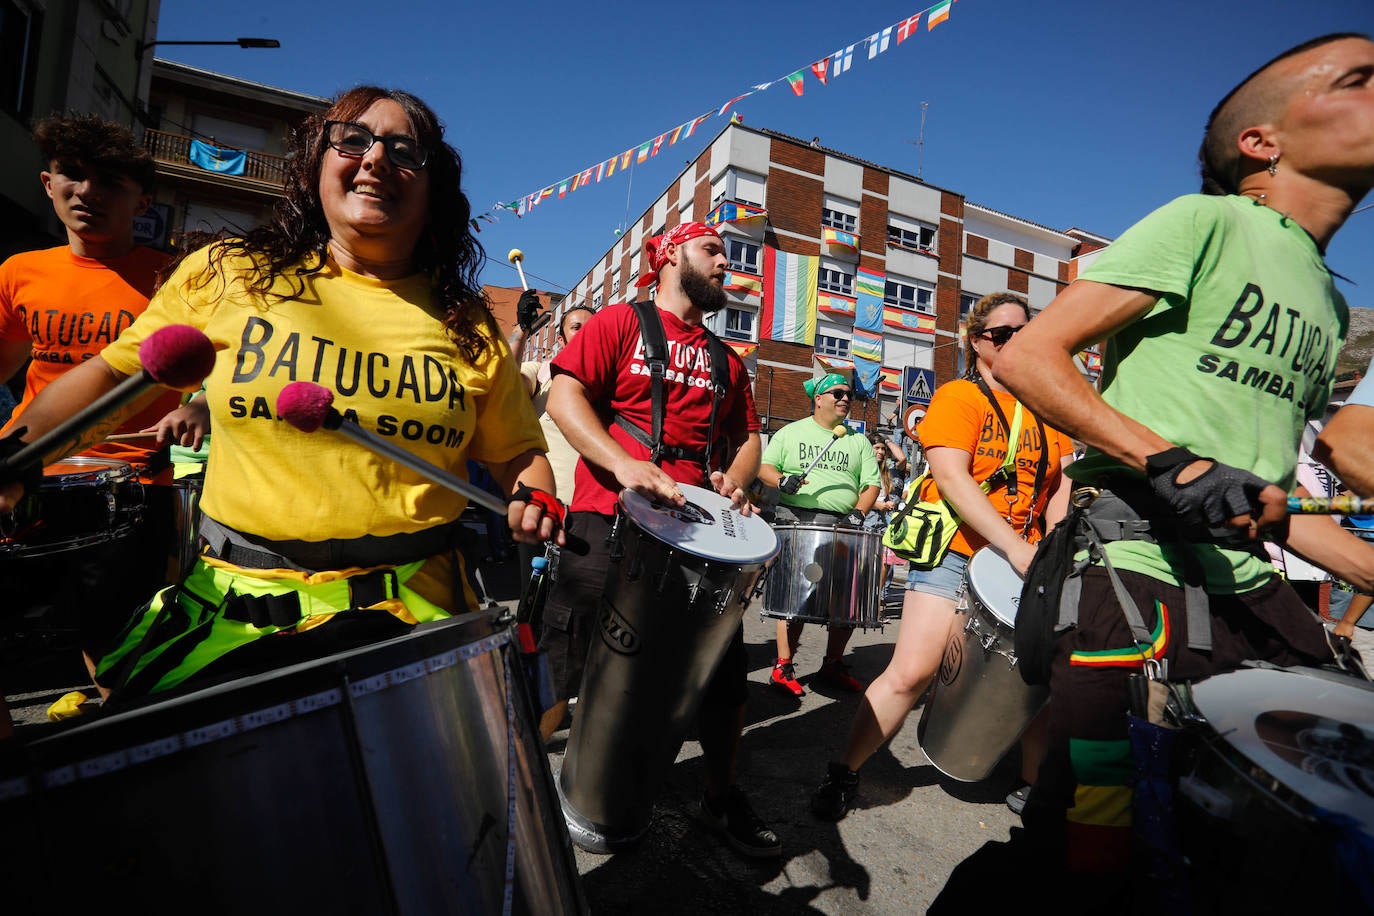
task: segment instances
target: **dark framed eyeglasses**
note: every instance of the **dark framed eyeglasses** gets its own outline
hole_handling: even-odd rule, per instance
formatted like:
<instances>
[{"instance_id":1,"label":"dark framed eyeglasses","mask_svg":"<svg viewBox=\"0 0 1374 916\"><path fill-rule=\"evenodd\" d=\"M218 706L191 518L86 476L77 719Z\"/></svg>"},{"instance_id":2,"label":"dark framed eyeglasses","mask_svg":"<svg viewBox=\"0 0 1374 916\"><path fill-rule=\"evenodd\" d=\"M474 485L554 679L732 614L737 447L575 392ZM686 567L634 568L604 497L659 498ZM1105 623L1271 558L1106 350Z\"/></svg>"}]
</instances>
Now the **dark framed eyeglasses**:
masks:
<instances>
[{"instance_id":1,"label":"dark framed eyeglasses","mask_svg":"<svg viewBox=\"0 0 1374 916\"><path fill-rule=\"evenodd\" d=\"M832 389L824 393L831 395L836 401L852 399L853 391L846 389Z\"/></svg>"},{"instance_id":2,"label":"dark framed eyeglasses","mask_svg":"<svg viewBox=\"0 0 1374 916\"><path fill-rule=\"evenodd\" d=\"M1018 331L1022 329L1025 325L1018 326L1002 326L987 328L979 333L979 336L990 341L994 346L1001 346L1008 342Z\"/></svg>"},{"instance_id":3,"label":"dark framed eyeglasses","mask_svg":"<svg viewBox=\"0 0 1374 916\"><path fill-rule=\"evenodd\" d=\"M396 167L411 170L423 169L428 159L429 150L415 139L404 135L380 136L374 134L365 126L353 122L325 121L326 139L330 147L347 156L364 156L374 144L380 142L390 163Z\"/></svg>"}]
</instances>

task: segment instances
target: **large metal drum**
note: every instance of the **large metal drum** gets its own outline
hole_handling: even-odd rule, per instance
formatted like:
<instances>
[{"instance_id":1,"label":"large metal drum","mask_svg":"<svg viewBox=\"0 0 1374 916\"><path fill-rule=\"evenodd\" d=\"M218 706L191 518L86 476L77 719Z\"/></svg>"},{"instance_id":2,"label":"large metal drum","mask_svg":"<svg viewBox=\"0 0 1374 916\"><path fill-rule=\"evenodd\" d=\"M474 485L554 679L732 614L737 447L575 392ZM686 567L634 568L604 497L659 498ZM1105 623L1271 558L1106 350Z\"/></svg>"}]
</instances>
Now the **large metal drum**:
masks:
<instances>
[{"instance_id":1,"label":"large metal drum","mask_svg":"<svg viewBox=\"0 0 1374 916\"><path fill-rule=\"evenodd\" d=\"M1176 792L1179 843L1192 866L1193 912L1374 912L1374 684L1335 672L1302 668L1250 668L1214 675L1197 682L1180 694L1185 700L1184 734L1194 740ZM1264 880L1236 880L1243 875L1263 876Z\"/></svg>"},{"instance_id":2,"label":"large metal drum","mask_svg":"<svg viewBox=\"0 0 1374 916\"><path fill-rule=\"evenodd\" d=\"M589 851L608 853L632 846L649 826L654 798L694 718L706 687L734 637L766 565L779 550L772 529L757 515L742 516L728 500L709 489L683 485L687 504L680 508L651 501L630 490L623 492L610 570L598 613L598 635L593 635L558 783L571 840Z\"/></svg>"},{"instance_id":3,"label":"large metal drum","mask_svg":"<svg viewBox=\"0 0 1374 916\"><path fill-rule=\"evenodd\" d=\"M1004 557L988 546L976 552L968 563L959 609L968 616L963 632L951 635L937 676L919 722L918 740L924 753L941 772L959 781L976 781L985 778L1018 739L1050 697L1046 686L1028 687L1017 670L1013 641L1016 615L1023 581Z\"/></svg>"},{"instance_id":4,"label":"large metal drum","mask_svg":"<svg viewBox=\"0 0 1374 916\"><path fill-rule=\"evenodd\" d=\"M780 543L780 551L765 580L761 613L765 617L847 627L881 627L883 607L882 584L885 572L881 532L836 525L796 524L778 524L773 527Z\"/></svg>"},{"instance_id":5,"label":"large metal drum","mask_svg":"<svg viewBox=\"0 0 1374 916\"><path fill-rule=\"evenodd\" d=\"M241 679L50 733L0 742L0 860L8 912L72 914L131 900L147 912L472 914L580 912L586 908L542 744L512 645L512 632L485 615L473 614L421 626L406 636L251 678Z\"/></svg>"},{"instance_id":6,"label":"large metal drum","mask_svg":"<svg viewBox=\"0 0 1374 916\"><path fill-rule=\"evenodd\" d=\"M133 468L127 462L92 456L71 456L44 467L41 486L35 496L22 502L19 510L12 516L0 519L0 558L33 558L77 550L129 536L143 515L143 492Z\"/></svg>"}]
</instances>

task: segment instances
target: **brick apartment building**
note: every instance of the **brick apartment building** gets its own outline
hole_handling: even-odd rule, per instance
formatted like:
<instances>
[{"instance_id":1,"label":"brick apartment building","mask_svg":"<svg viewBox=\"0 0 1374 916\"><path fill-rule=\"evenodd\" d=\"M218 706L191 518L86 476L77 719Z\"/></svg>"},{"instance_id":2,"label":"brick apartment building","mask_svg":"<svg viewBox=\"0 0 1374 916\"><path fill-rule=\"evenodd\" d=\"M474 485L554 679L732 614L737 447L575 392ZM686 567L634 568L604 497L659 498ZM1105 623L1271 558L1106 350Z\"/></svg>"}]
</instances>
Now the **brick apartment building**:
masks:
<instances>
[{"instance_id":1,"label":"brick apartment building","mask_svg":"<svg viewBox=\"0 0 1374 916\"><path fill-rule=\"evenodd\" d=\"M643 239L690 220L716 225L727 244L729 304L708 323L744 356L755 381L755 399L766 433L811 412L801 382L825 371L854 369L849 349L854 333L855 280L859 269L881 275L883 283L882 365L884 378L877 397L855 404L851 417L870 428L889 426L903 403L901 369L911 366L933 371L935 386L960 373L959 322L970 305L985 294L1007 289L1025 295L1034 309L1041 309L1078 274L1076 260L1102 248L1110 240L1078 230L1059 231L967 201L961 193L811 142L736 122L729 124L576 284L557 311L577 303L598 306L632 297L641 269ZM759 322L767 287L766 250L818 257L818 303L813 344L773 340ZM532 347L535 353L552 349L552 332L546 330Z\"/></svg>"}]
</instances>

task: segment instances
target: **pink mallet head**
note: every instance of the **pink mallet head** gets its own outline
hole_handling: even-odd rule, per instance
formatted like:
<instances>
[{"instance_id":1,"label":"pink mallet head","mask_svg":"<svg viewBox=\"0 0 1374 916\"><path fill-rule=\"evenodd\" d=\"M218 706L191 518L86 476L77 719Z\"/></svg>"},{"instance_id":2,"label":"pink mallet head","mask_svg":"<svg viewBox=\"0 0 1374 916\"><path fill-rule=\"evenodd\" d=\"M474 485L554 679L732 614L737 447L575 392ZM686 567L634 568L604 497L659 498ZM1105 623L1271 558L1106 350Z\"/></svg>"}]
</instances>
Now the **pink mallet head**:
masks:
<instances>
[{"instance_id":1,"label":"pink mallet head","mask_svg":"<svg viewBox=\"0 0 1374 916\"><path fill-rule=\"evenodd\" d=\"M160 385L182 391L196 390L213 368L216 356L215 350L209 338L196 327L174 323L154 331L139 346L139 358L149 378Z\"/></svg>"},{"instance_id":2,"label":"pink mallet head","mask_svg":"<svg viewBox=\"0 0 1374 916\"><path fill-rule=\"evenodd\" d=\"M312 433L323 426L331 410L334 396L330 389L312 382L304 381L296 381L286 385L279 394L276 404L278 415L292 426L303 432Z\"/></svg>"}]
</instances>

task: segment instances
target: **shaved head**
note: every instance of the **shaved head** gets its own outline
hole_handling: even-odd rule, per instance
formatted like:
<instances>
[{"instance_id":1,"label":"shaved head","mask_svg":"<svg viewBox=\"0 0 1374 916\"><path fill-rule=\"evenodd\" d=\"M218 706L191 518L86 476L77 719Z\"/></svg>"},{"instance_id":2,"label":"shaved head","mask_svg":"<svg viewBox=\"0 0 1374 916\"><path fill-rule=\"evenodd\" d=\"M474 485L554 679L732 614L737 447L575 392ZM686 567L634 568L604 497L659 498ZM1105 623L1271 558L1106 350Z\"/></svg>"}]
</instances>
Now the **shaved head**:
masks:
<instances>
[{"instance_id":1,"label":"shaved head","mask_svg":"<svg viewBox=\"0 0 1374 916\"><path fill-rule=\"evenodd\" d=\"M1219 102L1209 117L1199 154L1202 182L1202 193L1220 195L1237 194L1244 171L1243 158L1236 141L1242 132L1257 125L1275 123L1280 119L1291 96L1303 83L1303 74L1295 68L1279 66L1282 62L1315 48L1337 41L1349 39L1369 40L1368 36L1358 33L1334 33L1309 40L1284 52L1267 62L1244 79Z\"/></svg>"}]
</instances>

